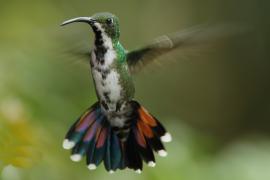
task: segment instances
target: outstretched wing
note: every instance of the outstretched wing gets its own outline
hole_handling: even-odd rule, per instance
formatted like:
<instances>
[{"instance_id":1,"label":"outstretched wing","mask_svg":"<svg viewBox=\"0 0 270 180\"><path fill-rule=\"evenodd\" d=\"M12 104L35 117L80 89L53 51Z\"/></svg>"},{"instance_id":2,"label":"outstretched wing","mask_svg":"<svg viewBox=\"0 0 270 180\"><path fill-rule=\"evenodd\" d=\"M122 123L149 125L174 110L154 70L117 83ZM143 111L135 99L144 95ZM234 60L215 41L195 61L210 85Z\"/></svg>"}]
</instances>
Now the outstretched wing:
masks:
<instances>
[{"instance_id":1,"label":"outstretched wing","mask_svg":"<svg viewBox=\"0 0 270 180\"><path fill-rule=\"evenodd\" d=\"M178 49L176 50L192 49L197 47L203 45L203 46L211 41L212 42L218 39L227 35L230 30L226 32L225 31L226 28L224 26L212 27L211 28L207 27L198 26L186 30L169 35L165 35L157 38L151 43L141 48L131 51L127 53L127 61L131 74L140 70L146 65L154 61L159 57L172 51Z\"/></svg>"}]
</instances>

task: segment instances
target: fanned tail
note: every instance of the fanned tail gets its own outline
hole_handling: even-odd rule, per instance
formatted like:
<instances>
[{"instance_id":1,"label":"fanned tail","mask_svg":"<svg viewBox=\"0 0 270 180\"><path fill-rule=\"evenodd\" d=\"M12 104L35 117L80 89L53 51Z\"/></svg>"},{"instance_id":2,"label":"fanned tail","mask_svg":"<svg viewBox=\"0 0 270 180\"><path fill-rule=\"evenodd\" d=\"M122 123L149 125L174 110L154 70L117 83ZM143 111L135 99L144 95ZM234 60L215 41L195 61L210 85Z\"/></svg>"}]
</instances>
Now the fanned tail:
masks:
<instances>
[{"instance_id":1,"label":"fanned tail","mask_svg":"<svg viewBox=\"0 0 270 180\"><path fill-rule=\"evenodd\" d=\"M129 125L129 132L124 141L119 135L119 133L114 130L116 128L111 126L105 114L101 109L100 104L97 102L84 113L71 127L67 134L63 143L64 149L72 149L71 160L77 162L81 160L84 155L86 155L87 166L90 170L94 170L103 160L105 169L111 173L118 169L124 169L127 167L134 170L139 173L142 171L144 161L151 167L155 167L155 157L153 151L155 151L161 156L166 156L167 153L162 143L171 141L171 137L169 133L168 134L161 123L136 101L131 101L130 105L132 112L132 116L124 117L123 120L132 118Z\"/></svg>"}]
</instances>

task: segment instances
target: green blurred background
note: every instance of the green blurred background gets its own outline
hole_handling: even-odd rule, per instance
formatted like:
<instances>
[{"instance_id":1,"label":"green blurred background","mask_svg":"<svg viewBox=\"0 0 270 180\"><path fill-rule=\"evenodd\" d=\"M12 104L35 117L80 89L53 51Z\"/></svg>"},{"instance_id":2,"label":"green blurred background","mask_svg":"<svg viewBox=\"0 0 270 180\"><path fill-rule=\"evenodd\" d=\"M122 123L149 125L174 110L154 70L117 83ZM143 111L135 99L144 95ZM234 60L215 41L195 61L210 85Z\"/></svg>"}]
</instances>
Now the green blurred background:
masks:
<instances>
[{"instance_id":1,"label":"green blurred background","mask_svg":"<svg viewBox=\"0 0 270 180\"><path fill-rule=\"evenodd\" d=\"M270 37L270 4L268 0L229 0L225 1L211 0L164 0L110 1L96 0L60 1L48 0L44 1L24 0L0 1L0 144L0 180L29 180L118 179L148 179L159 180L163 179L204 180L270 180L270 58L269 53ZM112 12L120 18L121 28L121 41L125 47L131 49L143 44L160 35L176 31L200 24L211 24L230 23L249 29L244 33L225 39L210 48L174 58L175 63L164 63L160 68L150 67L135 76L136 98L164 123L173 136L173 143L167 144L168 158L157 157L157 166L153 168L146 167L140 176L129 170L119 171L112 175L108 174L101 165L96 171L89 172L84 162L74 163L69 158L69 153L61 148L63 138L68 128L85 109L96 101L96 98L88 67L82 62L81 57L71 55L70 50L91 49L93 35L88 26L81 24L60 28L59 24L64 20L79 16L88 16L101 11Z\"/></svg>"}]
</instances>

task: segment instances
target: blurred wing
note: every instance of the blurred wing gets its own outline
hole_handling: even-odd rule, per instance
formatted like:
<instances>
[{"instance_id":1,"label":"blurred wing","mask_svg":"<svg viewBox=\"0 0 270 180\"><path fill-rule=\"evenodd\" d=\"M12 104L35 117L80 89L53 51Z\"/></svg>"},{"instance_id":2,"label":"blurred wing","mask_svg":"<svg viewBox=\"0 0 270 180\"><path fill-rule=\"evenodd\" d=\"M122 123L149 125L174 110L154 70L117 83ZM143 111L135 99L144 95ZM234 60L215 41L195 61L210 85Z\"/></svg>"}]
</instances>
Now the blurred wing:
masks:
<instances>
[{"instance_id":1,"label":"blurred wing","mask_svg":"<svg viewBox=\"0 0 270 180\"><path fill-rule=\"evenodd\" d=\"M90 41L85 37L81 31L69 32L63 31L59 32L56 30L54 31L53 31L52 35L55 39L57 43L53 44L56 46L52 46L47 50L50 51L52 55L53 53L53 58L60 60L67 66L76 66L89 69L90 65L89 63L91 58L91 48L92 50L91 43L92 39L90 37ZM71 33L72 35L69 34Z\"/></svg>"},{"instance_id":2,"label":"blurred wing","mask_svg":"<svg viewBox=\"0 0 270 180\"><path fill-rule=\"evenodd\" d=\"M71 64L80 64L84 67L85 67L89 68L89 64L91 57L91 48L88 43L83 42L81 42L76 44L74 43L70 43L68 44L72 44L67 47L61 47L61 50L59 50L59 55L62 56L62 60L63 59L67 62ZM88 66L85 66L86 65Z\"/></svg>"},{"instance_id":3,"label":"blurred wing","mask_svg":"<svg viewBox=\"0 0 270 180\"><path fill-rule=\"evenodd\" d=\"M231 34L232 28L228 30L228 26L208 27L197 26L186 30L169 35L165 35L157 38L151 43L141 48L131 51L127 53L127 61L131 72L134 73L140 70L146 65L152 62L157 59L157 58L174 50L179 50L193 49L203 45L204 46L223 37Z\"/></svg>"}]
</instances>

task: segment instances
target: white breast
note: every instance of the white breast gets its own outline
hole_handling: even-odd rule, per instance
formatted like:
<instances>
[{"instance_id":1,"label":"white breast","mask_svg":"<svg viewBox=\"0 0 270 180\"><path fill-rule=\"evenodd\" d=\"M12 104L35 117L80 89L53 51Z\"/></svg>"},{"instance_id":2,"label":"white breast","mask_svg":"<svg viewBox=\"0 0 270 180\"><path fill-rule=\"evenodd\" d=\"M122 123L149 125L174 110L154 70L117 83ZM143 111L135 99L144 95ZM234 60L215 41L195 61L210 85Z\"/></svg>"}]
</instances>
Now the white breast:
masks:
<instances>
[{"instance_id":1,"label":"white breast","mask_svg":"<svg viewBox=\"0 0 270 180\"><path fill-rule=\"evenodd\" d=\"M106 99L105 98L103 94L105 93L109 93L110 100L112 101L116 101L120 99L121 85L120 87L119 80L119 75L115 70L111 70L111 71L104 80L102 77L102 73L98 71L95 69L92 70L93 77L95 82L98 95L104 99Z\"/></svg>"},{"instance_id":2,"label":"white breast","mask_svg":"<svg viewBox=\"0 0 270 180\"><path fill-rule=\"evenodd\" d=\"M111 111L115 111L116 107L116 103L121 99L121 92L122 88L119 83L120 76L116 70L110 67L116 57L115 52L112 50L107 50L107 51L104 57L104 64L97 63L94 52L92 52L92 60L93 62L92 73L95 85L96 85L96 90L100 100L105 101L108 106L110 112ZM105 71L107 71L106 78L103 78L102 75Z\"/></svg>"}]
</instances>

